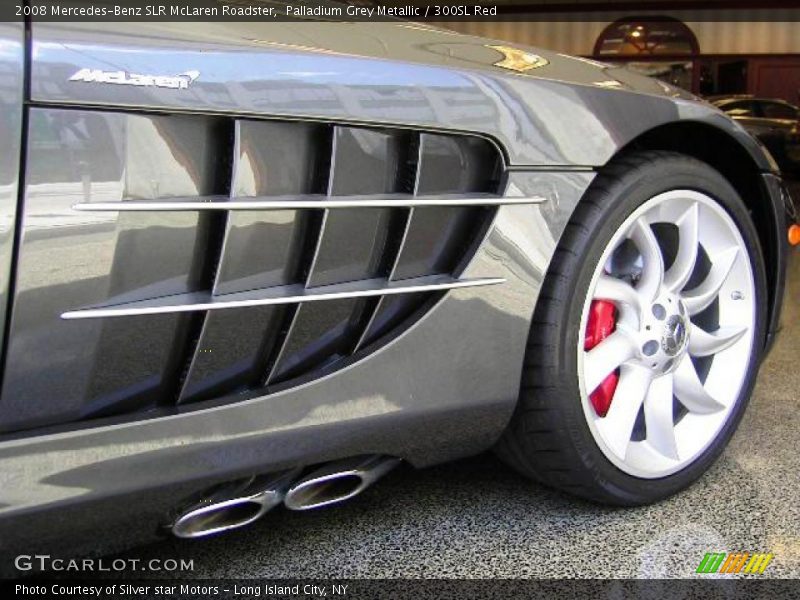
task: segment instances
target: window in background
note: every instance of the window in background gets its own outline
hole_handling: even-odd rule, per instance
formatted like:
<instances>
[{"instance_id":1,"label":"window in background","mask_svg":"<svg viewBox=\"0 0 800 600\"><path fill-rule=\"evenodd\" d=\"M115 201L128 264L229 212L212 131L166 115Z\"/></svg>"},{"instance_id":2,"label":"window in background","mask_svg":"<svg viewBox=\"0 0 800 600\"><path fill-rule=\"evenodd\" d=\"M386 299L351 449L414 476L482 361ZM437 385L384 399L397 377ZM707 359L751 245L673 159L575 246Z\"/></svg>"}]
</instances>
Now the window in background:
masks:
<instances>
[{"instance_id":1,"label":"window in background","mask_svg":"<svg viewBox=\"0 0 800 600\"><path fill-rule=\"evenodd\" d=\"M631 17L613 23L606 27L599 37L595 45L594 56L606 61L622 63L632 70L661 80L684 89L692 90L694 86L695 61L699 53L699 47L696 36L685 24L678 20L668 17Z\"/></svg>"}]
</instances>

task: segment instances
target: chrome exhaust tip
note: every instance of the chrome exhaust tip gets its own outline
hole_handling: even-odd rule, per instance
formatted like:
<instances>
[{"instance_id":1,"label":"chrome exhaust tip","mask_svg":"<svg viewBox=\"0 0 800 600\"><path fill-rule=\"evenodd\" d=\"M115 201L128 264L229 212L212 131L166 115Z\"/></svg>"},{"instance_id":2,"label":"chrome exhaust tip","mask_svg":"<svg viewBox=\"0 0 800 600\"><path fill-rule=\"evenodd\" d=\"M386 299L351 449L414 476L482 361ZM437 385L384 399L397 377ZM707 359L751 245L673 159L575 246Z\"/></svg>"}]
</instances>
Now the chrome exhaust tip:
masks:
<instances>
[{"instance_id":1,"label":"chrome exhaust tip","mask_svg":"<svg viewBox=\"0 0 800 600\"><path fill-rule=\"evenodd\" d=\"M332 462L311 473L290 487L285 496L284 505L291 510L309 510L340 503L358 495L394 468L400 464L401 459L392 457L369 455Z\"/></svg>"},{"instance_id":2,"label":"chrome exhaust tip","mask_svg":"<svg viewBox=\"0 0 800 600\"><path fill-rule=\"evenodd\" d=\"M204 537L242 527L254 522L283 501L285 494L292 482L300 474L300 469L293 469L276 474L254 477L220 487L182 513L171 526L172 533L179 538L190 539Z\"/></svg>"}]
</instances>

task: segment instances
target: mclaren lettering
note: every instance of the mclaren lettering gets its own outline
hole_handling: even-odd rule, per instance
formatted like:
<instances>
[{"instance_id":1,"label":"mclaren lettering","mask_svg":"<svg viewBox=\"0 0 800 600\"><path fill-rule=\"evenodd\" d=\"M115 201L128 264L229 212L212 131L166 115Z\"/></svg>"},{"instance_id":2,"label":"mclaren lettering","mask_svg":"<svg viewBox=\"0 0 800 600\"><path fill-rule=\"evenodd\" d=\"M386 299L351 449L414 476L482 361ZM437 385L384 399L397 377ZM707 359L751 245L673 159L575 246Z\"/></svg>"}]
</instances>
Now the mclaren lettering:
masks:
<instances>
[{"instance_id":1,"label":"mclaren lettering","mask_svg":"<svg viewBox=\"0 0 800 600\"><path fill-rule=\"evenodd\" d=\"M173 89L187 89L201 74L197 71L189 71L173 76L154 75L131 73L124 71L105 71L97 69L82 68L70 77L68 81L77 82L135 86L139 87L155 87Z\"/></svg>"}]
</instances>

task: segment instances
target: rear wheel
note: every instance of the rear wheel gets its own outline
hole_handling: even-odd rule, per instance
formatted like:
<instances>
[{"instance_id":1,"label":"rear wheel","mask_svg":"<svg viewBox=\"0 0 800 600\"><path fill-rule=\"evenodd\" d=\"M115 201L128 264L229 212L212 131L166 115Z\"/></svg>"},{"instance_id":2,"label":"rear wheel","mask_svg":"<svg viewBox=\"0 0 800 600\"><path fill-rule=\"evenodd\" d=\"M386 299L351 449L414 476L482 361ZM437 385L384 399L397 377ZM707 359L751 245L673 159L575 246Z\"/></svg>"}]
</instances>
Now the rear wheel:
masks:
<instances>
[{"instance_id":1,"label":"rear wheel","mask_svg":"<svg viewBox=\"0 0 800 600\"><path fill-rule=\"evenodd\" d=\"M514 417L498 448L500 455L518 470L543 482L593 500L631 506L669 496L698 478L718 456L737 427L752 389L763 344L765 320L765 274L757 236L743 202L727 181L708 165L676 153L648 152L622 157L603 170L575 212L561 240L541 292L529 339L520 398Z\"/></svg>"}]
</instances>

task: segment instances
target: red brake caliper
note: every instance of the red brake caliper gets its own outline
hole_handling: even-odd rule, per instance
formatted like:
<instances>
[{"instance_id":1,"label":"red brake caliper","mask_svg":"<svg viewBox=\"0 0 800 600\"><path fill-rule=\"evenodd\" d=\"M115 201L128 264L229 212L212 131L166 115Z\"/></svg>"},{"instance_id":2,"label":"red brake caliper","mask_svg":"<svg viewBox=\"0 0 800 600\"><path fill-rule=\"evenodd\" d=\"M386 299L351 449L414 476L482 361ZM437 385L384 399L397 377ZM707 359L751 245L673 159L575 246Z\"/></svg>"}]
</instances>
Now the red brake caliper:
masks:
<instances>
[{"instance_id":1,"label":"red brake caliper","mask_svg":"<svg viewBox=\"0 0 800 600\"><path fill-rule=\"evenodd\" d=\"M605 300L593 300L590 309L586 330L584 347L587 351L592 349L614 332L616 323L616 309L613 303ZM607 376L601 383L590 395L591 402L596 412L600 417L604 417L607 413L611 404L619 379L619 373L615 371Z\"/></svg>"}]
</instances>

